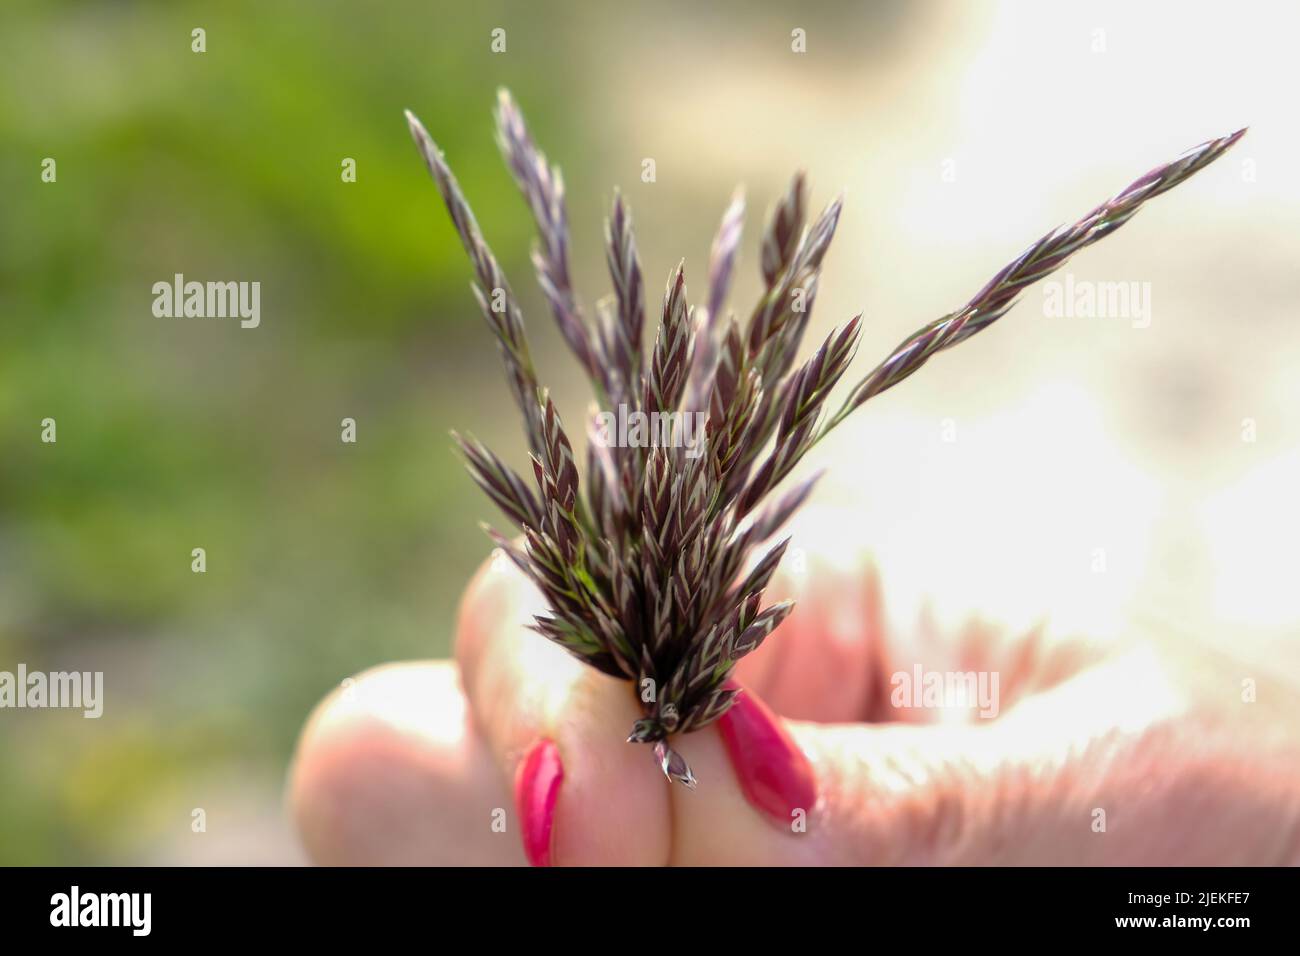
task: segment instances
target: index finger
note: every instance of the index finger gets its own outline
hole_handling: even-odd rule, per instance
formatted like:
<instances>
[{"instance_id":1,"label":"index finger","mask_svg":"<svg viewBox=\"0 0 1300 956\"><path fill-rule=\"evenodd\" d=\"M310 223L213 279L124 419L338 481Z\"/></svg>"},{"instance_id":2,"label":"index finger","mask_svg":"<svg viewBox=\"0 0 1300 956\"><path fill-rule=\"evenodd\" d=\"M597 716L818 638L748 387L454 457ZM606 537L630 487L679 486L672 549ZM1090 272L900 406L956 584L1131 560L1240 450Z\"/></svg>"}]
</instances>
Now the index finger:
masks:
<instances>
[{"instance_id":1,"label":"index finger","mask_svg":"<svg viewBox=\"0 0 1300 956\"><path fill-rule=\"evenodd\" d=\"M631 727L641 714L631 685L596 671L527 627L534 615L546 609L541 593L508 561L495 561L481 568L469 585L460 611L455 651L473 715L515 797L517 825L530 860L536 865L665 865L669 859L671 837L666 782L647 748L627 744L618 729Z\"/></svg>"}]
</instances>

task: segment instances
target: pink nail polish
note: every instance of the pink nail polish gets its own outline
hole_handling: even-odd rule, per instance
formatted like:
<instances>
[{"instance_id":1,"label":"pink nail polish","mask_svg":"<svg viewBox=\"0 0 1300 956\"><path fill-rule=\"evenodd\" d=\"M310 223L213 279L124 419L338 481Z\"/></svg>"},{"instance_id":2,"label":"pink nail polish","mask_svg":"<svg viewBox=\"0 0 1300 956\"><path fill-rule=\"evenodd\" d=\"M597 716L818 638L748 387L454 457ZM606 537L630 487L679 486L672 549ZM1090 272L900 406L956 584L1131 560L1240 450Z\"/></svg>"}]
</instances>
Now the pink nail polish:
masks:
<instances>
[{"instance_id":1,"label":"pink nail polish","mask_svg":"<svg viewBox=\"0 0 1300 956\"><path fill-rule=\"evenodd\" d=\"M810 813L816 801L816 785L811 765L806 757L797 747L780 720L752 693L743 688L735 704L717 721L723 741L744 793L749 801L781 826L789 826L796 808Z\"/></svg>"},{"instance_id":2,"label":"pink nail polish","mask_svg":"<svg viewBox=\"0 0 1300 956\"><path fill-rule=\"evenodd\" d=\"M563 766L557 746L551 740L539 740L530 750L517 769L515 783L515 800L518 817L521 822L524 851L531 865L541 867L550 866L552 837L555 807L563 777Z\"/></svg>"}]
</instances>

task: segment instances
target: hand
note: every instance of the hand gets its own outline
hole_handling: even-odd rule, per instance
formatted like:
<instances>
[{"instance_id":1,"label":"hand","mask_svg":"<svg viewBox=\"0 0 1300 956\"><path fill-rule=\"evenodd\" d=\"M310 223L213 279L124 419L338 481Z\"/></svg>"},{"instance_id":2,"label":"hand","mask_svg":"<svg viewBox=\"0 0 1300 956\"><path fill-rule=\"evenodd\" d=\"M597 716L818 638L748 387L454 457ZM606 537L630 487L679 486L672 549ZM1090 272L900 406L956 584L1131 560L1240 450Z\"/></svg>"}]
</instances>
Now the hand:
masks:
<instances>
[{"instance_id":1,"label":"hand","mask_svg":"<svg viewBox=\"0 0 1300 956\"><path fill-rule=\"evenodd\" d=\"M455 661L388 664L367 672L320 704L303 732L289 783L289 801L309 855L323 864L829 864L1294 864L1300 862L1300 703L1292 690L1158 635L1121 646L1053 635L1045 626L1019 633L972 614L957 628L939 628L924 612L886 595L873 562L837 569L809 559L807 570L773 582L774 599L795 596L800 606L775 635L736 669L743 696L713 727L673 739L700 781L694 793L665 780L648 747L623 742L640 711L633 684L600 675L523 626L541 606L538 594L507 561L486 565L467 588L457 627ZM906 693L919 676L975 673L966 700ZM1243 700L1245 676L1255 676L1255 701Z\"/></svg>"}]
</instances>

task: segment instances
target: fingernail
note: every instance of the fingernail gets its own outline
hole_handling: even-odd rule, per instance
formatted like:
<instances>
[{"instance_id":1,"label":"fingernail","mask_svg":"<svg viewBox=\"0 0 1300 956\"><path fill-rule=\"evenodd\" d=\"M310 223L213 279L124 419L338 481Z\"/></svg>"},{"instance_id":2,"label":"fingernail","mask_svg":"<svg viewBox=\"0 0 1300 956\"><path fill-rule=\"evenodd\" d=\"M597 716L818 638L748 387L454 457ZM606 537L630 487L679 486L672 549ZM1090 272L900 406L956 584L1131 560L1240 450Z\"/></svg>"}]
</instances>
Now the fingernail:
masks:
<instances>
[{"instance_id":1,"label":"fingernail","mask_svg":"<svg viewBox=\"0 0 1300 956\"><path fill-rule=\"evenodd\" d=\"M551 846L555 807L560 786L563 780L563 766L557 746L551 740L539 740L531 749L517 769L515 783L515 800L518 817L521 822L524 851L531 865L539 867L551 866Z\"/></svg>"},{"instance_id":2,"label":"fingernail","mask_svg":"<svg viewBox=\"0 0 1300 956\"><path fill-rule=\"evenodd\" d=\"M735 703L718 721L723 741L747 799L757 808L781 826L789 826L797 809L809 814L816 800L816 785L811 765L806 757L798 748L778 717L748 690L742 689Z\"/></svg>"}]
</instances>

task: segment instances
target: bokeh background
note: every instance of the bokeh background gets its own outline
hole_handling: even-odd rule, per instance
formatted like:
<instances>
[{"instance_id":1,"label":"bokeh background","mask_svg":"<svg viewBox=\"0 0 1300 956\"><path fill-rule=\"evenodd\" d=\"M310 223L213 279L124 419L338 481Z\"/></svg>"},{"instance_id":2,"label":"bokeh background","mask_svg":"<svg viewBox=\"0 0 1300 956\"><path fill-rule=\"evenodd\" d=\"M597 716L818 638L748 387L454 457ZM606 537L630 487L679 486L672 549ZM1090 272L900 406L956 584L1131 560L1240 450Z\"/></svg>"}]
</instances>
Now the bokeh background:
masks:
<instances>
[{"instance_id":1,"label":"bokeh background","mask_svg":"<svg viewBox=\"0 0 1300 956\"><path fill-rule=\"evenodd\" d=\"M651 302L679 257L700 286L712 233L734 184L745 183L750 207L735 303L753 302L760 218L797 166L808 170L818 207L844 188L848 205L826 268L810 339L864 310L863 370L917 326L961 304L1024 245L1190 145L1250 124L1236 150L1070 265L1076 281L1151 282L1152 321L1046 317L1038 289L999 325L870 405L805 467L835 463L820 502L857 508L890 575L933 593L936 613L979 605L1107 632L1164 627L1294 681L1300 671L1296 488L1300 486L1300 186L1295 96L1300 10L1289 4L1091 3L606 3L82 2L6 0L0 21L0 670L104 670L106 714L0 710L0 863L296 862L302 858L280 804L286 763L309 708L351 674L383 660L446 655L459 588L489 550L476 521L493 518L451 452L448 429L467 428L520 464L522 445L491 342L468 291L469 269L400 116L412 107L444 148L527 313L541 370L572 417L586 400L529 275L530 220L494 150L490 114L497 86L509 85L568 184L577 276L588 307L606 291L600 225L615 184L633 206ZM178 272L196 280L260 280L262 324L153 317L151 285ZM799 543L809 549L859 547L830 528ZM357 444L340 442L341 418L357 419ZM57 444L39 441L43 418L57 419ZM207 573L190 572L193 547L207 549ZM57 160L57 183L40 182L43 158ZM506 29L506 53L490 52L492 29ZM343 158L356 159L357 182L340 181ZM657 182L640 181L643 158L656 159ZM191 52L193 28L206 29L207 52ZM191 832L191 809L206 811L207 832ZM806 30L807 53L791 51L793 29Z\"/></svg>"}]
</instances>

